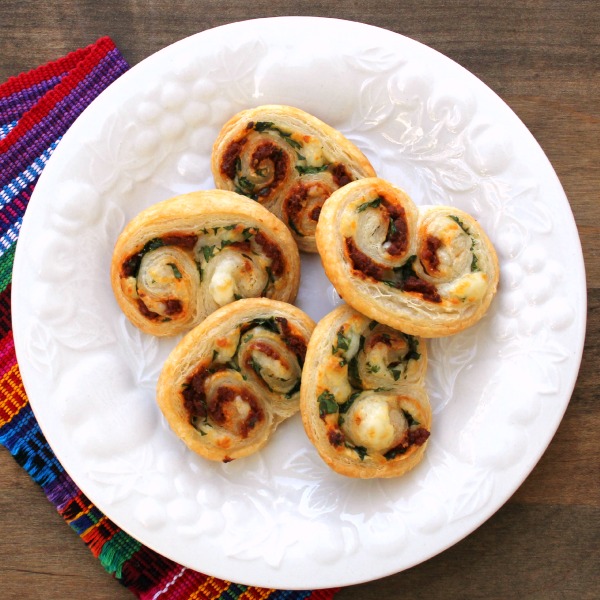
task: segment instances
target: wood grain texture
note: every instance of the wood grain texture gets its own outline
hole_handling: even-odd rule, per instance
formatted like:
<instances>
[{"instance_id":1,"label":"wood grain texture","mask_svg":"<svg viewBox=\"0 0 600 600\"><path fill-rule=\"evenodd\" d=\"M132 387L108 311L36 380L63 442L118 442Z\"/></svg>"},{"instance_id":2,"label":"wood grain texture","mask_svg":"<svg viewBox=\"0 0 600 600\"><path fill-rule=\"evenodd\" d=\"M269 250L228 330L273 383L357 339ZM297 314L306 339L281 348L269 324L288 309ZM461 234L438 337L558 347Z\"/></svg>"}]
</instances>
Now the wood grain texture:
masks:
<instances>
[{"instance_id":1,"label":"wood grain texture","mask_svg":"<svg viewBox=\"0 0 600 600\"><path fill-rule=\"evenodd\" d=\"M208 28L243 19L294 14L346 18L390 29L437 49L475 74L503 98L533 133L553 165L569 199L579 229L587 271L588 305L587 337L578 381L563 421L543 458L509 502L469 537L434 558L400 574L341 590L338 600L455 599L597 599L600 590L599 563L600 517L600 414L596 400L599 388L600 326L600 143L600 4L595 0L558 1L554 0L480 0L448 2L419 0L302 2L257 0L251 3L179 0L88 1L54 0L22 2L3 0L0 4L0 81L109 35L132 65L172 42ZM92 600L130 598L131 594L109 576L5 450L0 448L0 580L4 598L85 599Z\"/></svg>"}]
</instances>

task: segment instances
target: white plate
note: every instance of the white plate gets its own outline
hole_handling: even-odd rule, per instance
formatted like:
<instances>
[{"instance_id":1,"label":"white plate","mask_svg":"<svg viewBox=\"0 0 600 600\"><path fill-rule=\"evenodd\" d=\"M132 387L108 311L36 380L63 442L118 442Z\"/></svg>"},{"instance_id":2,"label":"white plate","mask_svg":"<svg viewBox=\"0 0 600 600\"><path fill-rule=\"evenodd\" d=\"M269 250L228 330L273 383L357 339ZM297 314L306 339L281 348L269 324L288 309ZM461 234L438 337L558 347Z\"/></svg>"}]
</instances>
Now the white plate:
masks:
<instances>
[{"instance_id":1,"label":"white plate","mask_svg":"<svg viewBox=\"0 0 600 600\"><path fill-rule=\"evenodd\" d=\"M229 24L191 37L162 50L130 70L91 105L67 133L43 173L26 214L16 255L13 294L14 331L20 367L33 409L55 453L78 485L113 521L143 543L185 566L219 577L257 586L303 589L352 584L398 572L431 557L463 538L493 514L521 484L547 447L566 408L576 380L584 340L586 295L581 247L567 199L544 153L512 111L479 80L441 54L395 33L352 22L310 18L277 18ZM284 424L268 447L256 456L224 465L209 463L189 452L169 430L154 403L154 386L163 360L176 340L157 340L133 329L118 310L109 285L109 265L114 241L124 224L144 207L180 192L213 187L209 164L211 146L222 124L239 110L269 102L296 105L341 130L367 154L379 174L407 190L417 204L451 204L473 213L499 249L502 285L485 320L461 335L431 342L428 384L434 411L433 433L425 461L409 475L393 481L358 481L341 477L326 468L305 436L299 415ZM305 257L299 305L317 320L334 306L337 300L315 256Z\"/></svg>"}]
</instances>

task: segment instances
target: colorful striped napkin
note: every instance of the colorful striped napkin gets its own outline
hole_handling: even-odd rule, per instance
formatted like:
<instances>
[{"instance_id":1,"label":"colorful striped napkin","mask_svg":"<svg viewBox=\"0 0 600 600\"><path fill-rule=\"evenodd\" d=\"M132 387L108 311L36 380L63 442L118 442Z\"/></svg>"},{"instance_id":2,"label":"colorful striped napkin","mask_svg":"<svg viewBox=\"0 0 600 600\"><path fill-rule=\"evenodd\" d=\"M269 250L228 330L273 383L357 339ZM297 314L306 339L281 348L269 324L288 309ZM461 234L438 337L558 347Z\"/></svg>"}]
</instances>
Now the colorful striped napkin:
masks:
<instances>
[{"instance_id":1,"label":"colorful striped napkin","mask_svg":"<svg viewBox=\"0 0 600 600\"><path fill-rule=\"evenodd\" d=\"M74 529L107 571L141 599L168 598L172 599L229 600L330 600L337 590L294 591L262 589L225 581L190 570L152 551L117 527L85 497L60 464L45 439L29 405L16 361L11 322L11 277L15 248L24 213L38 178L64 133L92 100L129 68L112 41L105 37L56 61L10 79L0 86L0 442L37 483L68 524Z\"/></svg>"}]
</instances>

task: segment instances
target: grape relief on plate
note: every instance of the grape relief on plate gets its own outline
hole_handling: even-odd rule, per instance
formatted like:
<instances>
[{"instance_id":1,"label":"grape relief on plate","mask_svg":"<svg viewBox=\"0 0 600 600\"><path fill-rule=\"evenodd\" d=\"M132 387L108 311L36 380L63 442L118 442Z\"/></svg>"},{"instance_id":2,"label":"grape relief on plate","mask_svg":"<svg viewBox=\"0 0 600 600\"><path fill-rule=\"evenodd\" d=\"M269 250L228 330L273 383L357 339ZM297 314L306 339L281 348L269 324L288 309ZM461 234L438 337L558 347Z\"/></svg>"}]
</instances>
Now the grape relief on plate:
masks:
<instances>
[{"instance_id":1,"label":"grape relief on plate","mask_svg":"<svg viewBox=\"0 0 600 600\"><path fill-rule=\"evenodd\" d=\"M477 99L470 91L428 77L394 54L371 46L315 63L299 65L290 81L289 56L268 53L268 43L260 40L226 47L214 55L181 57L166 79L139 90L108 117L99 132L85 143L77 159L79 178L63 177L50 230L30 251L40 273L28 348L32 361L61 383L52 396L73 444L82 457L91 480L101 484L106 504L133 503L135 518L150 531L165 528L190 539L218 539L226 555L243 560L262 560L276 569L293 547L316 562L333 563L364 548L378 555L401 554L411 533L427 534L481 510L493 495L496 473L517 463L527 441L526 427L542 413L544 396L558 393L563 384L558 367L568 354L551 332L568 330L575 315L559 290L564 268L549 254L543 238L553 233L552 216L540 199L534 178L514 163L510 136L481 116ZM368 155L379 174L406 189L418 204L449 204L465 209L479 218L499 251L502 266L501 289L488 316L478 325L456 337L431 341L428 387L435 415L435 432L424 463L400 481L353 481L329 472L305 439L299 419L285 423L269 448L239 464L207 464L185 450L168 429L153 402L153 386L171 342L145 337L129 325L113 304L107 271L114 241L127 220L149 203L184 191L212 187L209 165L212 142L226 118L251 104L294 102L340 129ZM503 375L516 370L521 375L519 392L525 403L507 403L502 398L516 391ZM315 300L301 292L301 307L316 316ZM453 407L464 396L476 397L456 415ZM331 307L339 300L326 285L322 291ZM317 95L301 90L302 81L311 81ZM52 269L46 269L49 253L59 258ZM321 98L341 99L324 106ZM308 276L320 267L311 261Z\"/></svg>"}]
</instances>

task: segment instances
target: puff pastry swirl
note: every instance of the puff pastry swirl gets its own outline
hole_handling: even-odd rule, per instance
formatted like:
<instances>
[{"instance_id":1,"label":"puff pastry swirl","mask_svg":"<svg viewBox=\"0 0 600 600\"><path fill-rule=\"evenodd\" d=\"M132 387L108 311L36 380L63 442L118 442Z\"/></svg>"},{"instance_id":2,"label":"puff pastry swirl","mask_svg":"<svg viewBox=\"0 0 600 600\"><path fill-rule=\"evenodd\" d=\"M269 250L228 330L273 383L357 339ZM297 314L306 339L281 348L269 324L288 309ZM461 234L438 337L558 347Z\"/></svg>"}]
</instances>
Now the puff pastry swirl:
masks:
<instances>
[{"instance_id":1,"label":"puff pastry swirl","mask_svg":"<svg viewBox=\"0 0 600 600\"><path fill-rule=\"evenodd\" d=\"M117 302L130 321L144 332L158 336L168 336L186 332L219 307L244 297L267 297L286 302L294 301L298 290L300 274L300 262L298 249L289 231L281 221L259 204L232 192L216 190L184 194L156 204L138 214L125 228L116 242L111 263L111 282Z\"/></svg>"},{"instance_id":2,"label":"puff pastry swirl","mask_svg":"<svg viewBox=\"0 0 600 600\"><path fill-rule=\"evenodd\" d=\"M341 305L319 321L309 342L301 388L301 410L304 427L309 438L326 464L340 474L358 478L386 478L400 476L417 465L423 457L431 429L431 410L424 383L427 361L426 349L424 340L395 330L363 315L346 305Z\"/></svg>"},{"instance_id":3,"label":"puff pastry swirl","mask_svg":"<svg viewBox=\"0 0 600 600\"><path fill-rule=\"evenodd\" d=\"M210 460L227 462L254 453L265 445L278 425L298 411L301 378L307 345L315 324L304 312L292 305L264 298L241 300L218 309L182 338L164 364L157 386L157 402L172 429L192 451Z\"/></svg>"},{"instance_id":4,"label":"puff pastry swirl","mask_svg":"<svg viewBox=\"0 0 600 600\"><path fill-rule=\"evenodd\" d=\"M375 175L373 168L361 151L338 131L311 115L297 108L279 105L265 105L238 113L225 124L214 144L212 155L212 169L216 188L232 190L258 201L289 225L301 251L316 252L314 235L322 204L333 191L356 179Z\"/></svg>"},{"instance_id":5,"label":"puff pastry swirl","mask_svg":"<svg viewBox=\"0 0 600 600\"><path fill-rule=\"evenodd\" d=\"M405 192L380 178L368 178L351 183L332 194L322 210L316 234L317 245L327 275L342 298L357 310L374 319L410 334L426 337L439 337L454 334L476 323L486 312L497 290L499 271L497 255L489 239L477 221L464 211L452 207L434 206L418 208Z\"/></svg>"}]
</instances>

